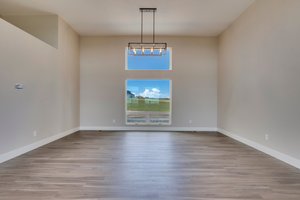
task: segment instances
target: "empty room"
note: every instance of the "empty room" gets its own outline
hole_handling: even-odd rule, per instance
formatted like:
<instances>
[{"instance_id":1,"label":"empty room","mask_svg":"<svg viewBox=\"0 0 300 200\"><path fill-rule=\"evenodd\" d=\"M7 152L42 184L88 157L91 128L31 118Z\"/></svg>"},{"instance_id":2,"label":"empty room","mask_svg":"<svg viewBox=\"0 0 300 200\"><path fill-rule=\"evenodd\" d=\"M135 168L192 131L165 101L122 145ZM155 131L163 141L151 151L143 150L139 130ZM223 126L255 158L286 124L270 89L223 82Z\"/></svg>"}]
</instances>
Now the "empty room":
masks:
<instances>
[{"instance_id":1,"label":"empty room","mask_svg":"<svg viewBox=\"0 0 300 200\"><path fill-rule=\"evenodd\" d=\"M300 0L0 0L0 200L192 200L300 200Z\"/></svg>"}]
</instances>

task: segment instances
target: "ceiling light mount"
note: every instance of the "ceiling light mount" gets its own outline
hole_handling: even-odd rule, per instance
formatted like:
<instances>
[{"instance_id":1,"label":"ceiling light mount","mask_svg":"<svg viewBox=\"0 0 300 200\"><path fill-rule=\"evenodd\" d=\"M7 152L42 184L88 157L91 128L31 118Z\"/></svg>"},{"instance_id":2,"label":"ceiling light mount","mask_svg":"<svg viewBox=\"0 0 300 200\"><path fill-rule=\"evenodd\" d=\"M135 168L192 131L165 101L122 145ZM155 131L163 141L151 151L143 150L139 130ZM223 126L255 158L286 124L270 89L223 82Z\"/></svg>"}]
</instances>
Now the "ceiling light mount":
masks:
<instances>
[{"instance_id":1,"label":"ceiling light mount","mask_svg":"<svg viewBox=\"0 0 300 200\"><path fill-rule=\"evenodd\" d=\"M156 12L157 10L157 8L140 8L139 10L142 12Z\"/></svg>"},{"instance_id":2,"label":"ceiling light mount","mask_svg":"<svg viewBox=\"0 0 300 200\"><path fill-rule=\"evenodd\" d=\"M138 56L159 56L164 55L167 49L167 43L156 43L155 40L155 14L157 10L157 8L140 8L141 16L141 41L139 42L129 42L128 45L128 51L129 55ZM144 32L143 28L144 22L143 24L144 18L144 12L148 12L152 13L153 17L152 22L153 20L153 25L152 29L153 33L152 34L152 42L144 42Z\"/></svg>"}]
</instances>

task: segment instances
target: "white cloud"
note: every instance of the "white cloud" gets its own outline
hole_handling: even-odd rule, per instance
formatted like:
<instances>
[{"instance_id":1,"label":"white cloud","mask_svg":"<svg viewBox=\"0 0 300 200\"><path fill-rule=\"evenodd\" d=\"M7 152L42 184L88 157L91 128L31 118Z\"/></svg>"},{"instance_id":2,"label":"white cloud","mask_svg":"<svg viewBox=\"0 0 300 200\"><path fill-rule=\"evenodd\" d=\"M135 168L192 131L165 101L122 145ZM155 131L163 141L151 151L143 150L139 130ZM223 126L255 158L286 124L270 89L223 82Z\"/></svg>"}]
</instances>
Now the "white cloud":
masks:
<instances>
[{"instance_id":1,"label":"white cloud","mask_svg":"<svg viewBox=\"0 0 300 200\"><path fill-rule=\"evenodd\" d=\"M153 88L152 91L155 92L160 93L160 90L156 88Z\"/></svg>"},{"instance_id":2,"label":"white cloud","mask_svg":"<svg viewBox=\"0 0 300 200\"><path fill-rule=\"evenodd\" d=\"M156 88L152 88L151 90L147 89L145 89L143 93L140 93L139 96L153 98L159 98L160 96L160 90Z\"/></svg>"}]
</instances>

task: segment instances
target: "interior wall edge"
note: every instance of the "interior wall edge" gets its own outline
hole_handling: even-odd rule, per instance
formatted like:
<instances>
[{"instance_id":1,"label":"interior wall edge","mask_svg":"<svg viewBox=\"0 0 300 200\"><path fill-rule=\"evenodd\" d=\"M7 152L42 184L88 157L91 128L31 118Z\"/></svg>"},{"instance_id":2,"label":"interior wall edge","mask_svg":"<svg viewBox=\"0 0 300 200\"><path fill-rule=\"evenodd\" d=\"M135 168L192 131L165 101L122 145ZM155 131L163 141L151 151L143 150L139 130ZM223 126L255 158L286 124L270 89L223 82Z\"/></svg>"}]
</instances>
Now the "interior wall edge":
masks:
<instances>
[{"instance_id":1,"label":"interior wall edge","mask_svg":"<svg viewBox=\"0 0 300 200\"><path fill-rule=\"evenodd\" d=\"M79 131L79 127L78 127L71 129L54 135L43 139L28 145L8 152L1 155L0 156L0 163L10 160L28 152L38 148L55 141L69 135Z\"/></svg>"},{"instance_id":2,"label":"interior wall edge","mask_svg":"<svg viewBox=\"0 0 300 200\"><path fill-rule=\"evenodd\" d=\"M248 139L240 136L240 135L224 129L220 128L218 128L218 132L219 132L233 139L242 143L255 149L271 156L288 164L299 169L300 169L300 160L283 153L268 147L261 144Z\"/></svg>"},{"instance_id":3,"label":"interior wall edge","mask_svg":"<svg viewBox=\"0 0 300 200\"><path fill-rule=\"evenodd\" d=\"M55 141L72 134L78 131L100 131L98 130L107 131L200 131L215 132L217 131L233 139L253 148L264 153L284 162L296 168L300 169L300 160L292 157L286 154L280 152L248 139L240 136L239 135L221 128L207 127L147 127L76 127L76 128L65 131L52 136L33 143L31 144L0 155L0 163L2 163L17 157L38 148Z\"/></svg>"},{"instance_id":4,"label":"interior wall edge","mask_svg":"<svg viewBox=\"0 0 300 200\"><path fill-rule=\"evenodd\" d=\"M196 132L200 131L215 132L219 129L215 127L158 127L154 126L156 127L131 126L123 126L115 127L117 126L111 127L105 127L99 126L89 127L83 126L79 128L82 131L97 131L101 130L102 131L198 131Z\"/></svg>"}]
</instances>

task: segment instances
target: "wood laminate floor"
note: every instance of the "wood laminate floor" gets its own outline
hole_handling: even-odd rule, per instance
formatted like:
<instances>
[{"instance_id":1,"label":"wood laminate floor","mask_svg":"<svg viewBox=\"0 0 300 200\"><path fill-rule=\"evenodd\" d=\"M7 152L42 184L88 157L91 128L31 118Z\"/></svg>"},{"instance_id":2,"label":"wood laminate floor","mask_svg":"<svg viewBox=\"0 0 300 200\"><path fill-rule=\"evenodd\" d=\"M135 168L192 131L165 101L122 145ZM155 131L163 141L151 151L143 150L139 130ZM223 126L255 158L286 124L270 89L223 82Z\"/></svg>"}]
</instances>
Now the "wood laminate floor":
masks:
<instances>
[{"instance_id":1,"label":"wood laminate floor","mask_svg":"<svg viewBox=\"0 0 300 200\"><path fill-rule=\"evenodd\" d=\"M80 199L93 200L97 199L110 200L155 200L159 199L182 200L258 200L262 199L273 200L300 200L300 171L284 163L218 133L148 132L79 132L69 136L0 165L0 200L7 200Z\"/></svg>"}]
</instances>

